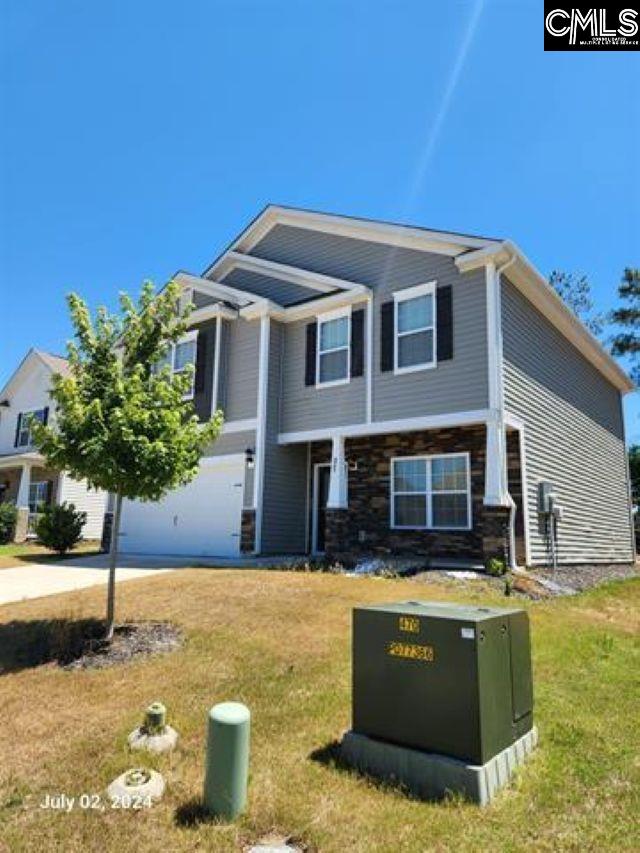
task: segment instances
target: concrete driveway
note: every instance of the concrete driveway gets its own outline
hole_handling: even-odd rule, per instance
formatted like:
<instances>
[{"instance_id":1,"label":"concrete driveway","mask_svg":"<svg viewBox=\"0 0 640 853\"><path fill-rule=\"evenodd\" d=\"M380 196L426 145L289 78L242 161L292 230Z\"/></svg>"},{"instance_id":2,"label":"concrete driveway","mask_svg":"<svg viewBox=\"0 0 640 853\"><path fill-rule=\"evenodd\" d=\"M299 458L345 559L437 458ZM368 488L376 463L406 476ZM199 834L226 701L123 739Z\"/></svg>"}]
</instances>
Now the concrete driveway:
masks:
<instances>
[{"instance_id":1,"label":"concrete driveway","mask_svg":"<svg viewBox=\"0 0 640 853\"><path fill-rule=\"evenodd\" d=\"M17 567L0 570L0 605L30 599L106 584L108 579L108 557L104 555L84 558L79 557L57 563L35 564L22 563ZM116 577L118 583L130 580L167 573L185 562L176 564L169 558L143 558L123 557L119 562Z\"/></svg>"}]
</instances>

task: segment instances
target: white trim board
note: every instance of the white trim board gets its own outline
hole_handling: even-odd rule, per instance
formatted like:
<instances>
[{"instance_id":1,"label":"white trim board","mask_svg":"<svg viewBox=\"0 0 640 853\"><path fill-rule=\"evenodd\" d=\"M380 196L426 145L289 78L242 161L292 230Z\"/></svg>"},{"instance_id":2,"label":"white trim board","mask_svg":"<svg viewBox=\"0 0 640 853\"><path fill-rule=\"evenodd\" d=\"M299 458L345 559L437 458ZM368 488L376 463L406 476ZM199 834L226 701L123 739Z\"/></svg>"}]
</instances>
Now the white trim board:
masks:
<instances>
[{"instance_id":1,"label":"white trim board","mask_svg":"<svg viewBox=\"0 0 640 853\"><path fill-rule=\"evenodd\" d=\"M259 364L256 437L254 481L255 533L255 552L260 554L262 546L262 532L264 485L267 419L269 364L270 330L270 317L266 315L261 318L260 325Z\"/></svg>"},{"instance_id":2,"label":"white trim board","mask_svg":"<svg viewBox=\"0 0 640 853\"><path fill-rule=\"evenodd\" d=\"M335 214L316 212L269 204L244 230L229 247L226 252L208 267L203 275L208 275L221 265L229 251L249 252L272 228L279 224L322 232L372 242L380 242L390 245L422 250L453 257L470 249L480 249L498 242L488 239L418 228L412 226L347 217Z\"/></svg>"},{"instance_id":3,"label":"white trim board","mask_svg":"<svg viewBox=\"0 0 640 853\"><path fill-rule=\"evenodd\" d=\"M548 282L512 241L504 242L472 252L455 259L455 263L459 270L464 273L491 264L498 266L512 261L509 267L508 279L526 298L568 340L573 344L586 359L616 387L624 394L635 390L635 385L600 343L565 304Z\"/></svg>"},{"instance_id":4,"label":"white trim board","mask_svg":"<svg viewBox=\"0 0 640 853\"><path fill-rule=\"evenodd\" d=\"M283 432L278 435L278 444L285 444L325 440L338 436L352 437L452 427L480 424L485 424L493 416L489 409L476 410L445 414L366 423L361 423L329 427L313 430L294 432Z\"/></svg>"}]
</instances>

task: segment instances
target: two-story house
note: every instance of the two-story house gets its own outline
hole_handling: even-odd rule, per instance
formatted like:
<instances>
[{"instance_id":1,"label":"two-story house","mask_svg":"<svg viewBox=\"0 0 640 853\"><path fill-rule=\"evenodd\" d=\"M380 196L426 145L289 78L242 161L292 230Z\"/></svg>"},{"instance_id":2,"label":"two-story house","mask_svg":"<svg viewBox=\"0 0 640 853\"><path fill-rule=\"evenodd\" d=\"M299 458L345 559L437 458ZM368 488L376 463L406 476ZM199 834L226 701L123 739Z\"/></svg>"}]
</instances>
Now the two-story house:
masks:
<instances>
[{"instance_id":1,"label":"two-story house","mask_svg":"<svg viewBox=\"0 0 640 853\"><path fill-rule=\"evenodd\" d=\"M18 506L18 518L14 540L22 541L32 534L36 518L45 505L66 502L87 513L87 520L82 532L85 539L101 539L107 499L105 492L89 489L85 481L77 481L64 472L48 469L42 456L33 445L31 427L34 419L45 423L55 420L55 412L51 404L49 391L53 374L67 374L68 366L66 359L31 348L0 393L0 502L9 501Z\"/></svg>"},{"instance_id":2,"label":"two-story house","mask_svg":"<svg viewBox=\"0 0 640 853\"><path fill-rule=\"evenodd\" d=\"M631 381L512 242L270 206L199 276L183 273L175 276L195 305L190 334L170 356L176 370L195 362L194 404L203 419L220 406L226 417L223 434L203 460L195 482L155 504L127 503L124 508L122 548L126 551L221 556L325 553L350 560L362 555L425 556L435 565L457 560L477 564L494 555L527 564L630 562L634 554L621 396L633 389Z\"/></svg>"}]
</instances>

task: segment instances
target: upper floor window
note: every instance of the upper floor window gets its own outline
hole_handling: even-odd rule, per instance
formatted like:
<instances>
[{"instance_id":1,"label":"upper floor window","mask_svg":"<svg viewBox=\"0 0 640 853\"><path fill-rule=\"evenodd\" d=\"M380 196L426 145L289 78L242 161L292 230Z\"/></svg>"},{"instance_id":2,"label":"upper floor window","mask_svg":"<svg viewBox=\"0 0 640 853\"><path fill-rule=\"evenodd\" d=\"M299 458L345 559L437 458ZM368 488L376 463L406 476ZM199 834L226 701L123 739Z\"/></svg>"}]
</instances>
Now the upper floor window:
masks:
<instances>
[{"instance_id":1,"label":"upper floor window","mask_svg":"<svg viewBox=\"0 0 640 853\"><path fill-rule=\"evenodd\" d=\"M445 455L396 458L392 460L391 493L391 527L403 529L471 529L471 508L469 458L467 453Z\"/></svg>"},{"instance_id":2,"label":"upper floor window","mask_svg":"<svg viewBox=\"0 0 640 853\"><path fill-rule=\"evenodd\" d=\"M171 372L175 374L183 372L189 364L195 366L196 362L197 342L198 331L196 330L190 332L183 338L175 344L170 345L164 357L154 365L154 372L160 372L165 366L169 366ZM194 393L194 377L192 380L191 387L185 396L185 400L193 397Z\"/></svg>"},{"instance_id":3,"label":"upper floor window","mask_svg":"<svg viewBox=\"0 0 640 853\"><path fill-rule=\"evenodd\" d=\"M20 413L18 417L15 445L17 447L28 447L32 445L33 439L31 432L31 428L34 421L38 421L42 423L46 423L47 417L47 408L35 410Z\"/></svg>"},{"instance_id":4,"label":"upper floor window","mask_svg":"<svg viewBox=\"0 0 640 853\"><path fill-rule=\"evenodd\" d=\"M318 386L329 386L348 382L350 378L351 313L351 306L319 316L317 322L317 357L316 374Z\"/></svg>"},{"instance_id":5,"label":"upper floor window","mask_svg":"<svg viewBox=\"0 0 640 853\"><path fill-rule=\"evenodd\" d=\"M430 282L394 293L395 309L394 358L394 373L410 372L436 366L436 361L435 282Z\"/></svg>"}]
</instances>

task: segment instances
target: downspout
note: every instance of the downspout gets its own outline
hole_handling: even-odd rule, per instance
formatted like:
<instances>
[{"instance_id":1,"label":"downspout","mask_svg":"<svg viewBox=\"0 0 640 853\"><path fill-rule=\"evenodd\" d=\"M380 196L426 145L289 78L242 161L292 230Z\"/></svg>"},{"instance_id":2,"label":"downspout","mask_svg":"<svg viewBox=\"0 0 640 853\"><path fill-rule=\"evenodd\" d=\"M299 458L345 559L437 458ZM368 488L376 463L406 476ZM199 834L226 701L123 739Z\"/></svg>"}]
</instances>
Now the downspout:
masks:
<instances>
[{"instance_id":1,"label":"downspout","mask_svg":"<svg viewBox=\"0 0 640 853\"><path fill-rule=\"evenodd\" d=\"M508 489L507 441L505 423L503 371L504 359L502 344L502 316L501 293L501 277L505 270L515 262L516 256L512 255L510 259L496 269L496 277L500 302L499 319L500 328L499 332L500 338L500 391L498 413L500 428L503 434L504 448L504 481L509 504L509 570L517 569L515 546L515 523L517 507ZM528 498L523 494L523 505Z\"/></svg>"}]
</instances>

